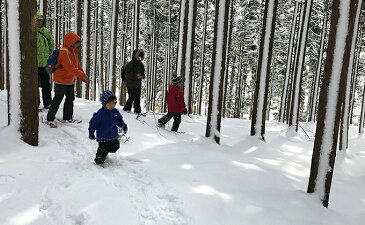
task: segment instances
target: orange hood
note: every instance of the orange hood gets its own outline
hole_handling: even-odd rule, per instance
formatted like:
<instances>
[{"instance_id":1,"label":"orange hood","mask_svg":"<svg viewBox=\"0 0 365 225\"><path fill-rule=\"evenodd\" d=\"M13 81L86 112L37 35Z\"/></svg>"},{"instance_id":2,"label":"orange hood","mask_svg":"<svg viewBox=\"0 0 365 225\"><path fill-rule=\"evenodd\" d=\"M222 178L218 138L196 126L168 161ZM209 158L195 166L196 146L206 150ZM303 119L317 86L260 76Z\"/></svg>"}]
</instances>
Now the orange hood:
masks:
<instances>
[{"instance_id":1,"label":"orange hood","mask_svg":"<svg viewBox=\"0 0 365 225\"><path fill-rule=\"evenodd\" d=\"M80 40L80 35L79 37L76 33L72 32L69 32L65 35L64 40L64 47L72 47L75 43L76 41Z\"/></svg>"}]
</instances>

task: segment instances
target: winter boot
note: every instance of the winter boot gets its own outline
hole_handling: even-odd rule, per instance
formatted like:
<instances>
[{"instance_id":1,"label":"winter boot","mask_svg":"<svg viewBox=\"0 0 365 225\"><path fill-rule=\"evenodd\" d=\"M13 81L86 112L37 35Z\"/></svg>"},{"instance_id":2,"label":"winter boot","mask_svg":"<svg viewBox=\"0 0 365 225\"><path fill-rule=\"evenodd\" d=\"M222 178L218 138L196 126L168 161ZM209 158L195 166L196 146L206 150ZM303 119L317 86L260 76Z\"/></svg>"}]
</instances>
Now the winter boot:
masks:
<instances>
[{"instance_id":1,"label":"winter boot","mask_svg":"<svg viewBox=\"0 0 365 225\"><path fill-rule=\"evenodd\" d=\"M105 158L107 157L97 156L96 156L94 160L96 164L102 164L105 162Z\"/></svg>"}]
</instances>

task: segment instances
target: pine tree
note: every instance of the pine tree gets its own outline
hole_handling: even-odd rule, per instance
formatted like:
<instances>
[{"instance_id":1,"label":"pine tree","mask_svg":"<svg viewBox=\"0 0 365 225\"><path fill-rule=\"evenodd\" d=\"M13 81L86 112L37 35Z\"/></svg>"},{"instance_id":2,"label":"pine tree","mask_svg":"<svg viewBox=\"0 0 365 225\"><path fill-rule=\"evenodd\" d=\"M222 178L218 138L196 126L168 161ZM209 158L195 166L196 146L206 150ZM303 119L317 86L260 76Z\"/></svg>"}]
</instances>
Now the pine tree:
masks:
<instances>
[{"instance_id":1,"label":"pine tree","mask_svg":"<svg viewBox=\"0 0 365 225\"><path fill-rule=\"evenodd\" d=\"M275 27L275 23L277 7L277 0L266 0L265 7L264 15L264 19L261 36L260 46L260 50L258 64L258 68L256 76L256 84L252 116L251 131L251 136L260 135L263 140L265 140L264 136L265 132L265 121L267 102L268 91L270 72L273 41Z\"/></svg>"},{"instance_id":2,"label":"pine tree","mask_svg":"<svg viewBox=\"0 0 365 225\"><path fill-rule=\"evenodd\" d=\"M316 133L311 166L309 182L307 192L310 193L317 193L324 207L328 207L331 186L335 162L340 119L341 115L341 107L343 102L345 86L348 72L355 19L356 14L357 0L334 0L332 8L331 23L326 63L323 78L318 108L319 112L318 116Z\"/></svg>"}]
</instances>

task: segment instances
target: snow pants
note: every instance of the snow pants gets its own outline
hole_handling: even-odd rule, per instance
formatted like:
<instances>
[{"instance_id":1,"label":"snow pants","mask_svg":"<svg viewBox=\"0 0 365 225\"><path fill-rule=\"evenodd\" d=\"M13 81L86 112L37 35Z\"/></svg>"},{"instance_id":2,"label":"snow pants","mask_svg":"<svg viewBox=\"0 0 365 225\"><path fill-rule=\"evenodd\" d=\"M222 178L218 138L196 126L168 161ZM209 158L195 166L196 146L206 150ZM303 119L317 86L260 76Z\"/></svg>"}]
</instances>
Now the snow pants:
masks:
<instances>
[{"instance_id":1,"label":"snow pants","mask_svg":"<svg viewBox=\"0 0 365 225\"><path fill-rule=\"evenodd\" d=\"M38 67L38 79L42 89L42 96L43 106L47 108L51 105L52 98L51 95L51 88L50 75L45 69L45 67ZM39 95L39 90L38 92L38 97ZM39 103L40 105L40 100Z\"/></svg>"},{"instance_id":2,"label":"snow pants","mask_svg":"<svg viewBox=\"0 0 365 225\"><path fill-rule=\"evenodd\" d=\"M118 139L113 140L108 142L99 142L99 146L97 150L96 156L102 157L105 158L108 154L109 153L114 153L120 148L120 144Z\"/></svg>"},{"instance_id":3,"label":"snow pants","mask_svg":"<svg viewBox=\"0 0 365 225\"><path fill-rule=\"evenodd\" d=\"M171 131L177 132L180 124L181 123L181 119L182 113L174 113L168 112L167 114L162 117L163 118L158 119L158 123L165 125L173 116L174 120L173 125Z\"/></svg>"},{"instance_id":4,"label":"snow pants","mask_svg":"<svg viewBox=\"0 0 365 225\"><path fill-rule=\"evenodd\" d=\"M63 113L63 120L69 120L73 118L73 109L74 105L73 103L75 99L74 84L68 85L58 84L54 84L55 95L52 101L51 106L48 112L47 117L47 121L53 121L57 112L62 101L64 96L66 96L64 104Z\"/></svg>"},{"instance_id":5,"label":"snow pants","mask_svg":"<svg viewBox=\"0 0 365 225\"><path fill-rule=\"evenodd\" d=\"M141 93L141 88L127 88L128 92L128 99L125 106L124 106L123 110L126 111L131 111L132 105L134 102L134 113L141 113L140 101Z\"/></svg>"}]
</instances>

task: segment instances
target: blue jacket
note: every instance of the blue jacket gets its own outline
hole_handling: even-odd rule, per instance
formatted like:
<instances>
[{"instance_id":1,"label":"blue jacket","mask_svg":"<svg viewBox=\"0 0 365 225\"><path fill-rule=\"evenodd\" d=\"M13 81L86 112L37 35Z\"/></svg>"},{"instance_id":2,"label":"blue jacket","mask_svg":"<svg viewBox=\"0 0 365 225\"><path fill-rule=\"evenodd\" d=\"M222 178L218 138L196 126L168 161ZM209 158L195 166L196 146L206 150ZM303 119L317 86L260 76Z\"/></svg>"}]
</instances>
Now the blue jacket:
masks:
<instances>
[{"instance_id":1,"label":"blue jacket","mask_svg":"<svg viewBox=\"0 0 365 225\"><path fill-rule=\"evenodd\" d=\"M94 135L95 130L96 132L97 142L108 142L114 140L118 138L118 128L117 126L121 127L123 130L127 130L127 125L124 123L123 118L119 111L117 109L109 110L104 106L96 112L91 119L89 123L89 137Z\"/></svg>"}]
</instances>

